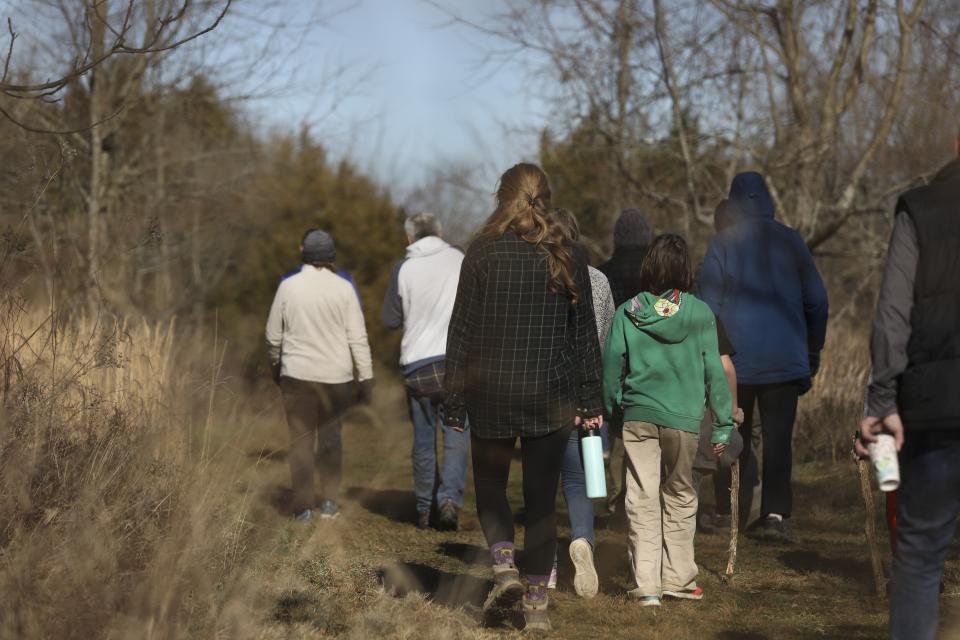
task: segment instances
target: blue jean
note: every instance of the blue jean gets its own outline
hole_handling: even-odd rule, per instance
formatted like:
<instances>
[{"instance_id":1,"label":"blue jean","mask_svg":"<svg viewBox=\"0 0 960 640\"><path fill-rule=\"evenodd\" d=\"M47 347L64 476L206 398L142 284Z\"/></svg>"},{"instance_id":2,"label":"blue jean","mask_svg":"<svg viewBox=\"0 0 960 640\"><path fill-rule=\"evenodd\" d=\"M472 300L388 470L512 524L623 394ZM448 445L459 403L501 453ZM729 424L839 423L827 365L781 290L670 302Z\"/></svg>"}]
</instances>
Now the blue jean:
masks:
<instances>
[{"instance_id":1,"label":"blue jean","mask_svg":"<svg viewBox=\"0 0 960 640\"><path fill-rule=\"evenodd\" d=\"M470 437L469 431L459 432L445 425L441 425L443 437L443 451L442 470L438 469L436 450L436 435L439 413L437 404L428 397L408 396L410 414L414 429L412 457L417 512L425 512L431 509L435 487L438 506L450 501L458 507L462 506L468 461L468 453Z\"/></svg>"},{"instance_id":2,"label":"blue jean","mask_svg":"<svg viewBox=\"0 0 960 640\"><path fill-rule=\"evenodd\" d=\"M935 434L911 433L908 429L900 458L901 484L897 494L897 541L893 564L890 606L890 637L895 640L932 640L936 635L939 612L939 590L947 551L955 532L960 511L960 438L945 439Z\"/></svg>"},{"instance_id":3,"label":"blue jean","mask_svg":"<svg viewBox=\"0 0 960 640\"><path fill-rule=\"evenodd\" d=\"M580 442L580 429L574 428L569 435L564 453L563 465L561 471L561 483L570 518L571 534L571 541L580 538L585 538L593 547L595 542L594 529L594 509L592 501L587 497Z\"/></svg>"}]
</instances>

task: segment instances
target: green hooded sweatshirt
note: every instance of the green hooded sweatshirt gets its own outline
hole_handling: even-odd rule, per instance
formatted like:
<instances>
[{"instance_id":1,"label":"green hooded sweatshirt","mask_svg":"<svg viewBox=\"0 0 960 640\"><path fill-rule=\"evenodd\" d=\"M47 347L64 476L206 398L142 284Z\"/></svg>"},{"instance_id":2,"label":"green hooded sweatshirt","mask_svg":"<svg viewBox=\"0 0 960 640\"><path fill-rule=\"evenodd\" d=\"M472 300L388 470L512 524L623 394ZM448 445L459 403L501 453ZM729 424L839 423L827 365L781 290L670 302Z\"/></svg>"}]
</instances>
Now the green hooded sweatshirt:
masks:
<instances>
[{"instance_id":1,"label":"green hooded sweatshirt","mask_svg":"<svg viewBox=\"0 0 960 640\"><path fill-rule=\"evenodd\" d=\"M708 306L691 294L675 290L659 296L644 292L617 308L605 347L603 361L603 395L606 414L612 416L622 415L624 421L642 421L698 434L705 409L705 399L716 418L711 442L726 444L732 427L732 398L719 355L715 315Z\"/></svg>"}]
</instances>

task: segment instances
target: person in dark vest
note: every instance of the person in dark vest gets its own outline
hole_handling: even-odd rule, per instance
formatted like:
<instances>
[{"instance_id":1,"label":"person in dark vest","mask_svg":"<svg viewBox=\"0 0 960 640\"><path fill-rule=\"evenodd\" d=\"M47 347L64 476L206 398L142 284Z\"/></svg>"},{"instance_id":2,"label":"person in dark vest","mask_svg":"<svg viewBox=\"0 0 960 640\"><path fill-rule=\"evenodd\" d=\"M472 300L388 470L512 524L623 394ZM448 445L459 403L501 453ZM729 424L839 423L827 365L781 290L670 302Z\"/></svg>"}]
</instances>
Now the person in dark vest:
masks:
<instances>
[{"instance_id":1,"label":"person in dark vest","mask_svg":"<svg viewBox=\"0 0 960 640\"><path fill-rule=\"evenodd\" d=\"M635 208L627 208L622 211L615 224L613 234L614 250L610 259L597 268L607 277L613 297L615 309L641 291L640 268L654 238L653 231L642 212ZM625 476L626 470L625 453L619 419L613 419L608 425L610 446L608 470L610 485L607 502L607 510L612 514L618 514L624 526Z\"/></svg>"},{"instance_id":2,"label":"person in dark vest","mask_svg":"<svg viewBox=\"0 0 960 640\"><path fill-rule=\"evenodd\" d=\"M811 255L800 234L774 219L775 205L763 177L754 171L737 174L730 185L728 214L731 224L711 239L701 270L700 294L723 323L736 350L734 361L738 377L738 400L745 415L740 430L746 442L752 430L753 406L757 403L763 418L761 518L746 533L752 537L771 542L789 542L787 523L792 514L792 438L799 396L811 388L811 381L819 369L820 352L825 343L828 315L827 293ZM740 469L747 474L752 467L752 447L743 447ZM754 478L746 477L746 488L754 486Z\"/></svg>"},{"instance_id":3,"label":"person in dark vest","mask_svg":"<svg viewBox=\"0 0 960 640\"><path fill-rule=\"evenodd\" d=\"M936 636L939 612L939 591L946 554L955 534L960 507L960 277L960 156L946 165L929 184L904 193L899 199L871 338L872 376L868 387L866 411L856 448L860 456L868 456L866 447L881 431L894 435L899 450L901 483L897 493L897 523L890 603L890 637L894 639L931 640ZM956 153L960 155L960 134L955 141Z\"/></svg>"}]
</instances>

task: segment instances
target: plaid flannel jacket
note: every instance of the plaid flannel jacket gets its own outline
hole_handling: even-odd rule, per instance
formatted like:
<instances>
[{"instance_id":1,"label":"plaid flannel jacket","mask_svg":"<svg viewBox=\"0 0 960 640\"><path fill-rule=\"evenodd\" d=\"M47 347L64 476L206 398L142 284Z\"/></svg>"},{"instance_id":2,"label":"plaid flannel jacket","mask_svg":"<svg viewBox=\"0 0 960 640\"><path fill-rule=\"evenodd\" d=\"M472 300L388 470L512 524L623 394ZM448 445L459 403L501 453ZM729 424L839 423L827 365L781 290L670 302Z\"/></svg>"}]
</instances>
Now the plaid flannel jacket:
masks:
<instances>
[{"instance_id":1,"label":"plaid flannel jacket","mask_svg":"<svg viewBox=\"0 0 960 640\"><path fill-rule=\"evenodd\" d=\"M600 393L601 365L590 279L583 256L575 254L573 275L579 291L578 305L571 305L568 296L548 291L547 258L543 251L509 231L498 239L481 238L471 243L463 263L448 336L444 385L446 422L451 425L463 424L469 415L470 429L481 439L542 436L573 423L575 415L594 416L603 414Z\"/></svg>"}]
</instances>

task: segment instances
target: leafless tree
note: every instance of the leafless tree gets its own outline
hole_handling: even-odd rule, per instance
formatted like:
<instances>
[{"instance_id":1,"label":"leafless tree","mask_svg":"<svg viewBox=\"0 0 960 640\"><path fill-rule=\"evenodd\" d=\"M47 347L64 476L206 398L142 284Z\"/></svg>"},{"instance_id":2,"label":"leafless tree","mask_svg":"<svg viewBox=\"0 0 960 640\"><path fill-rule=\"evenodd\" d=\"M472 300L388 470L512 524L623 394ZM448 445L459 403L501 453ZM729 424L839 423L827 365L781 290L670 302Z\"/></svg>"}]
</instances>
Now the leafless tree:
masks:
<instances>
[{"instance_id":1,"label":"leafless tree","mask_svg":"<svg viewBox=\"0 0 960 640\"><path fill-rule=\"evenodd\" d=\"M289 17L290 3L278 0L257 3L255 16L243 13L244 7L229 0L29 0L30 7L21 4L11 23L29 9L40 15L41 33L33 45L45 54L31 58L12 25L0 102L10 119L1 128L39 134L25 140L28 149L62 149L62 170L42 203L24 222L31 230L37 262L44 267L51 306L58 292L86 297L91 308L104 307L164 318L185 312L198 313L230 264L231 238L241 235L244 180L257 168L255 129L244 120L243 101L284 94L290 51L314 33L317 26L352 5L347 2L321 3L293 21ZM228 46L242 40L246 47Z\"/></svg>"},{"instance_id":2,"label":"leafless tree","mask_svg":"<svg viewBox=\"0 0 960 640\"><path fill-rule=\"evenodd\" d=\"M754 167L766 175L785 221L799 229L815 249L842 235L869 235L874 246L884 226L871 223L890 207L891 196L935 169L946 154L924 158L913 144L909 155L890 147L904 118L932 121L943 118L957 102L957 31L960 18L950 0L846 0L829 4L812 0L684 0L668 3L657 0L507 0L505 9L472 16L449 11L436 3L453 21L491 36L500 45L489 49L490 62L525 65L531 72L531 90L541 92L555 106L548 127L562 137L587 128L594 133L607 171L610 216L628 200L662 211L691 234L712 221L710 212L736 171ZM915 98L933 92L943 99L935 105Z\"/></svg>"},{"instance_id":3,"label":"leafless tree","mask_svg":"<svg viewBox=\"0 0 960 640\"><path fill-rule=\"evenodd\" d=\"M84 0L80 2L57 0L53 5L66 23L72 40L65 69L51 79L35 80L28 75L19 81L12 80L11 69L16 67L14 56L18 34L14 29L13 19L7 15L9 40L0 81L0 93L15 99L53 100L73 82L88 77L91 86L95 86L96 69L113 58L126 56L142 61L145 56L175 49L217 29L234 0L222 0L193 2L189 0L127 0L121 3L114 0ZM198 14L204 14L215 12L207 24L196 26L192 23ZM0 113L28 129L35 129L13 118L11 114L0 106Z\"/></svg>"}]
</instances>

